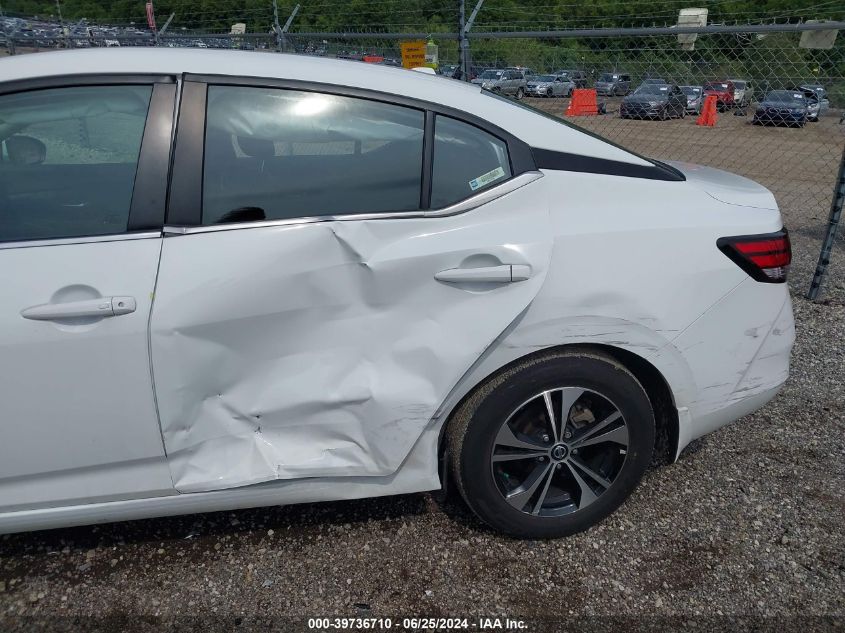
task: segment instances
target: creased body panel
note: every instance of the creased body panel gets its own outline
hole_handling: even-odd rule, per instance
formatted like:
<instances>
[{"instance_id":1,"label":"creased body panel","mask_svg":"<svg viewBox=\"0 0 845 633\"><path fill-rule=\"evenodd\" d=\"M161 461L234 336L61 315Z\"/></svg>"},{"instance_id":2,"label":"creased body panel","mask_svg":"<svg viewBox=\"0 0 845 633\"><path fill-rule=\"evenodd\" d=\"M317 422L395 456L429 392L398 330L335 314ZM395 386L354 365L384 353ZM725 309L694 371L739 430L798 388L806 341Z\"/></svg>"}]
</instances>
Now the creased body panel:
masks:
<instances>
[{"instance_id":1,"label":"creased body panel","mask_svg":"<svg viewBox=\"0 0 845 633\"><path fill-rule=\"evenodd\" d=\"M452 217L337 221L203 233L166 238L152 321L153 366L163 433L175 484L179 491L201 491L297 477L387 475L397 470L450 390L484 350L531 302L543 281L550 256L549 212L536 182L472 212ZM441 270L489 265L526 264L533 271L528 281L469 286L438 282L433 277Z\"/></svg>"},{"instance_id":2,"label":"creased body panel","mask_svg":"<svg viewBox=\"0 0 845 633\"><path fill-rule=\"evenodd\" d=\"M761 407L773 397L788 378L790 355L795 333L791 303L786 285L762 284L748 279L721 300L651 360L659 366L667 357L681 354L688 364L696 379L695 398L682 404L688 408L688 420L681 420L679 432L679 449L691 441Z\"/></svg>"}]
</instances>

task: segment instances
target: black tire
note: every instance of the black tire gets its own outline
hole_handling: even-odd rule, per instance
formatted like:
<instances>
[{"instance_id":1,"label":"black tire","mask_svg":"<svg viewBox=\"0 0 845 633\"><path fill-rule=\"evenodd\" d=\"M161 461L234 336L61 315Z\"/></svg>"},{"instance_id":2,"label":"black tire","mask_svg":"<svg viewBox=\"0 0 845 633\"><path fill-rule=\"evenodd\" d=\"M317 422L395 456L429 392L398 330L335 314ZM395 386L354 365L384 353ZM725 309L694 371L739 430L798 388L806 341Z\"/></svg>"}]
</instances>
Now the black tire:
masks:
<instances>
[{"instance_id":1,"label":"black tire","mask_svg":"<svg viewBox=\"0 0 845 633\"><path fill-rule=\"evenodd\" d=\"M516 100L522 100L524 96L524 89L521 87L519 87L516 92L515 95Z\"/></svg>"},{"instance_id":2,"label":"black tire","mask_svg":"<svg viewBox=\"0 0 845 633\"><path fill-rule=\"evenodd\" d=\"M546 96L547 98L551 98L554 96L552 88L548 88L546 92Z\"/></svg>"},{"instance_id":3,"label":"black tire","mask_svg":"<svg viewBox=\"0 0 845 633\"><path fill-rule=\"evenodd\" d=\"M655 440L655 419L650 401L643 387L628 370L612 358L590 351L560 351L536 356L505 370L491 378L466 399L452 416L447 432L449 463L453 479L467 504L482 520L497 530L521 538L556 538L580 532L599 522L619 507L636 487L650 463ZM582 507L583 495L577 500L577 510L557 516L540 516L523 511L508 503L497 482L493 467L493 454L498 442L497 437L511 415L544 391L574 386L586 390L589 398L596 396L617 409L627 429L627 454L611 442L610 449L617 448L615 472L609 486ZM574 478L558 465L549 477Z\"/></svg>"}]
</instances>

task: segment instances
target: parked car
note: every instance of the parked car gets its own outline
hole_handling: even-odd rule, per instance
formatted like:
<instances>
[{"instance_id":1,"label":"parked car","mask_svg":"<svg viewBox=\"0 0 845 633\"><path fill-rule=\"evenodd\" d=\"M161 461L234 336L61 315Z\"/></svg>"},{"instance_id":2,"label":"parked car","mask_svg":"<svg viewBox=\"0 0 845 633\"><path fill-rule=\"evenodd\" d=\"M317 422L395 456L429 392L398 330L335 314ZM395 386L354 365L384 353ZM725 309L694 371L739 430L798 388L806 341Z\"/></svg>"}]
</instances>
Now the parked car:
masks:
<instances>
[{"instance_id":1,"label":"parked car","mask_svg":"<svg viewBox=\"0 0 845 633\"><path fill-rule=\"evenodd\" d=\"M680 86L681 91L683 92L687 100L686 111L689 113L700 113L703 103L703 88L698 86L685 85L687 86Z\"/></svg>"},{"instance_id":2,"label":"parked car","mask_svg":"<svg viewBox=\"0 0 845 633\"><path fill-rule=\"evenodd\" d=\"M471 82L481 84L483 89L500 94L514 96L519 100L525 95L527 82L521 70L509 69L503 69L501 70L486 70L476 79Z\"/></svg>"},{"instance_id":3,"label":"parked car","mask_svg":"<svg viewBox=\"0 0 845 633\"><path fill-rule=\"evenodd\" d=\"M821 111L821 105L818 93L813 88L793 87L789 87L786 89L802 93L806 99L807 105L807 121L812 122L818 122Z\"/></svg>"},{"instance_id":4,"label":"parked car","mask_svg":"<svg viewBox=\"0 0 845 633\"><path fill-rule=\"evenodd\" d=\"M4 59L0 95L0 128L0 282L0 532L439 489L446 477L481 518L499 530L525 537L555 537L586 529L614 511L635 489L656 450L674 460L689 442L763 406L787 379L794 328L786 277L790 244L772 193L752 181L708 167L652 161L493 93L420 73L340 60L226 51L121 48L24 55Z\"/></svg>"},{"instance_id":5,"label":"parked car","mask_svg":"<svg viewBox=\"0 0 845 633\"><path fill-rule=\"evenodd\" d=\"M544 97L570 97L574 88L574 84L572 81L557 75L534 75L528 82L526 86L526 93L529 96Z\"/></svg>"},{"instance_id":6,"label":"parked car","mask_svg":"<svg viewBox=\"0 0 845 633\"><path fill-rule=\"evenodd\" d=\"M651 78L647 78L642 81L635 91L635 92L641 88L646 86L659 85L667 85L668 82L662 78L652 77Z\"/></svg>"},{"instance_id":7,"label":"parked car","mask_svg":"<svg viewBox=\"0 0 845 633\"><path fill-rule=\"evenodd\" d=\"M752 120L753 124L782 124L803 127L810 118L810 105L806 92L799 90L775 90L768 93L762 101L758 104ZM818 116L818 110L815 115Z\"/></svg>"},{"instance_id":8,"label":"parked car","mask_svg":"<svg viewBox=\"0 0 845 633\"><path fill-rule=\"evenodd\" d=\"M512 70L520 72L526 80L530 80L535 74L533 70L527 67L517 66L512 67L507 67L506 70Z\"/></svg>"},{"instance_id":9,"label":"parked car","mask_svg":"<svg viewBox=\"0 0 845 633\"><path fill-rule=\"evenodd\" d=\"M679 87L673 84L646 84L639 87L636 92L624 98L620 107L620 118L657 118L663 120L671 118L684 118L686 115L688 100Z\"/></svg>"},{"instance_id":10,"label":"parked car","mask_svg":"<svg viewBox=\"0 0 845 633\"><path fill-rule=\"evenodd\" d=\"M558 70L555 74L570 79L574 83L576 88L581 89L588 87L588 74L584 71L572 69L564 69L562 70Z\"/></svg>"},{"instance_id":11,"label":"parked car","mask_svg":"<svg viewBox=\"0 0 845 633\"><path fill-rule=\"evenodd\" d=\"M737 107L746 107L751 103L753 96L753 88L750 81L739 79L731 79L730 81L734 87L734 105Z\"/></svg>"},{"instance_id":12,"label":"parked car","mask_svg":"<svg viewBox=\"0 0 845 633\"><path fill-rule=\"evenodd\" d=\"M735 88L733 82L729 81L710 81L704 84L703 89L705 98L712 95L716 97L717 101L717 109L723 112L735 106Z\"/></svg>"},{"instance_id":13,"label":"parked car","mask_svg":"<svg viewBox=\"0 0 845 633\"><path fill-rule=\"evenodd\" d=\"M800 89L804 91L810 91L814 92L819 102L819 111L814 120L818 122L818 116L824 114L829 108L829 100L825 89L822 85L815 84L800 85Z\"/></svg>"},{"instance_id":14,"label":"parked car","mask_svg":"<svg viewBox=\"0 0 845 633\"><path fill-rule=\"evenodd\" d=\"M598 95L615 96L623 96L629 94L631 87L631 75L624 73L604 73L599 76L595 83L595 88Z\"/></svg>"}]
</instances>

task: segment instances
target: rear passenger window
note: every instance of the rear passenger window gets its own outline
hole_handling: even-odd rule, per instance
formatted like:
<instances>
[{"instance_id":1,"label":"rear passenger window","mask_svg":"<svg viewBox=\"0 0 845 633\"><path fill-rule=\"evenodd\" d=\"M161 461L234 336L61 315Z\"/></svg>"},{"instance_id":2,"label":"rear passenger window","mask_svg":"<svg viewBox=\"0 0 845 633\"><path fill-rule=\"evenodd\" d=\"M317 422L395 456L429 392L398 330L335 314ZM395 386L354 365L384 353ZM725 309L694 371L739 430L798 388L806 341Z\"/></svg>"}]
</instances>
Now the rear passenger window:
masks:
<instances>
[{"instance_id":1,"label":"rear passenger window","mask_svg":"<svg viewBox=\"0 0 845 633\"><path fill-rule=\"evenodd\" d=\"M507 148L505 142L474 126L445 116L437 115L435 122L435 135L432 180L431 207L436 208L445 207L467 198L485 189L503 182L512 176Z\"/></svg>"},{"instance_id":2,"label":"rear passenger window","mask_svg":"<svg viewBox=\"0 0 845 633\"><path fill-rule=\"evenodd\" d=\"M362 99L295 90L226 86L208 86L202 219L204 224L328 215L418 210L420 205L424 126L424 113L420 110Z\"/></svg>"},{"instance_id":3,"label":"rear passenger window","mask_svg":"<svg viewBox=\"0 0 845 633\"><path fill-rule=\"evenodd\" d=\"M0 96L0 241L10 241L73 237L120 233L127 229L136 171L152 86L96 86L39 90Z\"/></svg>"}]
</instances>

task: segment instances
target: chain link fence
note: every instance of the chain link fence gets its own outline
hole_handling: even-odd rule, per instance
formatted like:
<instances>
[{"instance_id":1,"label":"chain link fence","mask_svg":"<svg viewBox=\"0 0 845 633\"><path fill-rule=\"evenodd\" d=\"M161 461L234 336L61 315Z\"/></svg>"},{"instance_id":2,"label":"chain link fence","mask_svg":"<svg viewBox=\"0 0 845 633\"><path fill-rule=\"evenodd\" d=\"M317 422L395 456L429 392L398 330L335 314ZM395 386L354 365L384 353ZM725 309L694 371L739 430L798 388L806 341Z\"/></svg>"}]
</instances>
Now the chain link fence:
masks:
<instances>
[{"instance_id":1,"label":"chain link fence","mask_svg":"<svg viewBox=\"0 0 845 633\"><path fill-rule=\"evenodd\" d=\"M802 293L821 280L813 275L818 261L829 260L829 282L841 290L845 276L845 233L830 230L831 208L836 188L844 192L841 172L845 149L845 39L841 35L827 50L801 47L802 25L782 25L769 32L700 32L682 45L677 34L667 29L637 29L565 34L480 32L472 34L470 75L475 76L487 69L519 67L540 76L568 71L578 87L601 88L597 97L600 115L567 117L568 91L548 97L524 96L526 103L642 154L656 158L702 164L737 173L763 184L775 194L793 241L795 256L793 282ZM401 65L401 41L432 38L438 45L440 66L451 74L460 61L458 33L269 33L233 35L183 32L156 36L140 33L11 41L7 35L8 51L25 52L59 47L150 46L233 48L272 52L279 51ZM679 86L687 95L687 107L677 112L658 109L654 117L622 118L623 104L642 100L635 92L643 82L659 80ZM791 107L777 100L809 92L816 94L819 106L792 124L759 124L759 113L770 109L787 112ZM703 101L695 98L709 82L714 87L732 80L732 99L727 99L714 127L695 124Z\"/></svg>"},{"instance_id":2,"label":"chain link fence","mask_svg":"<svg viewBox=\"0 0 845 633\"><path fill-rule=\"evenodd\" d=\"M584 71L587 87L599 86L599 116L565 117L568 98L527 98L530 104L635 151L651 157L702 164L737 173L763 184L774 193L793 239L796 254L795 273L802 292L810 288L820 249L828 231L832 200L839 179L845 144L845 42L840 38L829 51L799 48L800 32L759 35L751 34L697 35L694 50L683 50L676 36L641 36L564 40L554 47L541 40L472 40L473 60L480 67L526 66L538 73ZM632 94L643 82L659 80L680 86L688 98L687 112L650 117L622 118L623 103L643 103L644 99ZM717 89L733 79L734 103L726 103L714 127L696 125L704 85ZM779 122L782 114L768 115L769 111L788 112L794 104L787 101L794 94L804 95L808 90L817 92L819 103L805 120ZM829 281L841 287L845 274L845 232L840 232L823 259L830 260ZM816 295L820 278L816 278L812 295Z\"/></svg>"}]
</instances>

